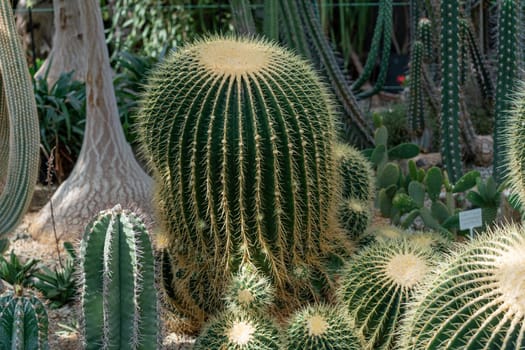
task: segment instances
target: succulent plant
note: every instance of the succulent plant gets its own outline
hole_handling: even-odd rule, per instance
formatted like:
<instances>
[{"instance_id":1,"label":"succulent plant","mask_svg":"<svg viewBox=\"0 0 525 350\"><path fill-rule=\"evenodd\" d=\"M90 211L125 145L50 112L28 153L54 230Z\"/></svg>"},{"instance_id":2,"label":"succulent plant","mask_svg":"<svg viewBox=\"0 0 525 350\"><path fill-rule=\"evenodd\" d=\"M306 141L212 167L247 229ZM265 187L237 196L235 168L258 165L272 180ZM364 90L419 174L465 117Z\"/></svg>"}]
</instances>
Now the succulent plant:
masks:
<instances>
[{"instance_id":1,"label":"succulent plant","mask_svg":"<svg viewBox=\"0 0 525 350\"><path fill-rule=\"evenodd\" d=\"M118 205L110 210L101 212L87 227L81 242L81 300L85 349L156 349L158 332L157 302L153 253L148 233L140 219L131 212L123 209Z\"/></svg>"},{"instance_id":2,"label":"succulent plant","mask_svg":"<svg viewBox=\"0 0 525 350\"><path fill-rule=\"evenodd\" d=\"M345 231L349 239L355 240L365 232L370 222L372 215L371 204L368 202L355 199L342 199L339 208L339 221L342 227Z\"/></svg>"},{"instance_id":3,"label":"succulent plant","mask_svg":"<svg viewBox=\"0 0 525 350\"><path fill-rule=\"evenodd\" d=\"M33 88L27 65L26 59L14 21L13 10L10 1L0 0L0 28L3 34L0 44L1 49L0 60L0 158L0 237L14 229L29 206L37 179L39 167L39 149L40 137L36 104L33 94Z\"/></svg>"},{"instance_id":4,"label":"succulent plant","mask_svg":"<svg viewBox=\"0 0 525 350\"><path fill-rule=\"evenodd\" d=\"M341 302L355 320L355 327L358 335L364 339L365 349L393 349L398 341L399 323L407 311L406 304L416 288L429 274L438 257L431 249L425 249L405 238L378 243L362 250L351 260L341 273L341 281L338 293Z\"/></svg>"},{"instance_id":5,"label":"succulent plant","mask_svg":"<svg viewBox=\"0 0 525 350\"><path fill-rule=\"evenodd\" d=\"M342 179L342 199L357 199L361 201L371 201L375 194L375 185L373 181L374 175L371 164L362 153L350 145L344 144L337 144L335 151L336 162L337 162Z\"/></svg>"},{"instance_id":6,"label":"succulent plant","mask_svg":"<svg viewBox=\"0 0 525 350\"><path fill-rule=\"evenodd\" d=\"M7 349L45 350L49 349L48 340L48 320L47 313L43 304L36 296L29 296L23 295L21 287L19 285L16 291L8 293L0 298L0 349Z\"/></svg>"},{"instance_id":7,"label":"succulent plant","mask_svg":"<svg viewBox=\"0 0 525 350\"><path fill-rule=\"evenodd\" d=\"M403 340L400 349L462 349L466 350L481 349L521 349L525 347L525 298L523 292L525 285L525 229L521 226L509 225L491 230L453 253L444 264L439 265L433 278L428 280L417 294L415 299L409 306L410 311L402 327Z\"/></svg>"},{"instance_id":8,"label":"succulent plant","mask_svg":"<svg viewBox=\"0 0 525 350\"><path fill-rule=\"evenodd\" d=\"M315 350L319 349L328 350L357 350L362 349L362 345L353 328L351 319L344 307L331 305L317 304L308 306L295 312L291 317L286 328L286 349L293 350L299 349L304 350Z\"/></svg>"},{"instance_id":9,"label":"succulent plant","mask_svg":"<svg viewBox=\"0 0 525 350\"><path fill-rule=\"evenodd\" d=\"M261 316L254 316L241 311L232 312L226 311L215 316L209 320L196 340L193 349L196 350L281 350L283 346L280 331L276 324L272 321Z\"/></svg>"},{"instance_id":10,"label":"succulent plant","mask_svg":"<svg viewBox=\"0 0 525 350\"><path fill-rule=\"evenodd\" d=\"M307 264L320 275L331 278L324 265L324 258L347 243L336 219L340 183L334 156L336 133L332 101L325 87L306 62L280 47L258 39L212 36L180 48L153 70L143 100L139 129L143 152L152 170L157 183L156 202L172 266L172 280L163 280L179 297L171 303L184 315L195 318L195 323L203 323L207 314L220 308L224 290L233 273L244 263L250 263L262 274L269 278L276 291L276 298L285 309L303 302L298 296L305 288L289 275L296 264ZM319 295L309 295L307 299L319 299Z\"/></svg>"},{"instance_id":11,"label":"succulent plant","mask_svg":"<svg viewBox=\"0 0 525 350\"><path fill-rule=\"evenodd\" d=\"M231 310L245 310L243 311L262 314L269 311L269 307L274 303L274 292L272 287L268 278L257 272L256 268L248 264L249 265L242 265L237 273L233 277L225 293L225 299L227 307Z\"/></svg>"}]
</instances>

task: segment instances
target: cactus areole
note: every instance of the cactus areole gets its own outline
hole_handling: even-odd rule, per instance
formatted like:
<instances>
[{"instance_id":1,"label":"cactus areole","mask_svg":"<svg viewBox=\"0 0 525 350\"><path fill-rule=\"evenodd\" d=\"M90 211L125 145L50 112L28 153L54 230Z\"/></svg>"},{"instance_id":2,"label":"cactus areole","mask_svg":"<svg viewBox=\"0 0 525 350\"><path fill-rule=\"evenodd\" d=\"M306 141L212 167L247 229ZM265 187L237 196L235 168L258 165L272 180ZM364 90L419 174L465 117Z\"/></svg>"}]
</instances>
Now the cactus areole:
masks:
<instances>
[{"instance_id":1,"label":"cactus areole","mask_svg":"<svg viewBox=\"0 0 525 350\"><path fill-rule=\"evenodd\" d=\"M214 36L204 39L180 49L158 66L151 76L143 99L139 130L143 152L157 180L157 204L170 251L180 270L173 275L184 276L173 288L197 291L194 281L196 274L211 282L216 291L201 291L219 301L220 286L242 262L251 262L277 286L277 294L298 294L288 271L306 261L319 270L322 257L330 253L333 247L342 246L333 215L336 202L335 188L340 188L333 152L336 137L332 102L325 87L305 61L273 44L261 40ZM203 272L204 266L211 272Z\"/></svg>"}]
</instances>

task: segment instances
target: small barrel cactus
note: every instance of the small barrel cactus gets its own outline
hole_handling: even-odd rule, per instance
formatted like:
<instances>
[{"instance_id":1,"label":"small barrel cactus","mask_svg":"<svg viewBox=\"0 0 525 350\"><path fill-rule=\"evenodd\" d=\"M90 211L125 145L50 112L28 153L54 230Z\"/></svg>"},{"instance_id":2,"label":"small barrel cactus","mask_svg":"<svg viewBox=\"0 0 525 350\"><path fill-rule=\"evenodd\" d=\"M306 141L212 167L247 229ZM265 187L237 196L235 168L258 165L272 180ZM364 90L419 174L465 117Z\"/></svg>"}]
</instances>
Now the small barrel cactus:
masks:
<instances>
[{"instance_id":1,"label":"small barrel cactus","mask_svg":"<svg viewBox=\"0 0 525 350\"><path fill-rule=\"evenodd\" d=\"M316 305L310 305L294 313L290 319L286 331L286 349L293 350L299 349L304 350L315 350L319 349L330 350L357 350L362 349L362 345L353 328L351 319L345 309L338 306L318 304Z\"/></svg>"},{"instance_id":2,"label":"small barrel cactus","mask_svg":"<svg viewBox=\"0 0 525 350\"><path fill-rule=\"evenodd\" d=\"M242 263L249 262L270 280L275 289L276 299L283 309L296 307L303 301L300 295L303 290L314 290L296 282L291 275L295 265L306 264L323 276L329 276L322 260L334 250L345 246L346 239L339 228L336 216L340 183L334 156L334 147L337 137L332 99L312 68L303 60L278 46L259 39L213 36L178 49L153 71L146 87L138 122L142 151L149 164L157 183L156 204L172 266L172 281L162 280L178 293L178 299L170 301L184 316L195 319L196 324L202 323L207 315L221 308L223 293L232 275ZM320 299L320 295L306 295L307 299Z\"/></svg>"},{"instance_id":3,"label":"small barrel cactus","mask_svg":"<svg viewBox=\"0 0 525 350\"><path fill-rule=\"evenodd\" d=\"M384 242L390 240L402 238L405 236L405 232L402 229L392 225L373 225L368 228L364 233L360 235L358 239L359 247L365 247L373 244L377 242Z\"/></svg>"},{"instance_id":4,"label":"small barrel cactus","mask_svg":"<svg viewBox=\"0 0 525 350\"><path fill-rule=\"evenodd\" d=\"M225 293L226 304L229 309L234 310L243 310L247 312L252 312L261 314L267 312L269 308L274 302L274 292L268 278L257 272L256 268L249 264L242 265L238 272L234 275Z\"/></svg>"},{"instance_id":5,"label":"small barrel cactus","mask_svg":"<svg viewBox=\"0 0 525 350\"><path fill-rule=\"evenodd\" d=\"M436 270L435 278L428 280L409 307L410 311L402 328L403 340L400 348L405 350L416 349L466 350L483 349L525 349L525 343L525 256L525 229L520 226L510 225L491 230L453 253L446 263L439 266Z\"/></svg>"},{"instance_id":6,"label":"small barrel cactus","mask_svg":"<svg viewBox=\"0 0 525 350\"><path fill-rule=\"evenodd\" d=\"M24 296L20 290L0 297L0 349L49 350L48 339L48 320L47 313L43 304L36 296Z\"/></svg>"},{"instance_id":7,"label":"small barrel cactus","mask_svg":"<svg viewBox=\"0 0 525 350\"><path fill-rule=\"evenodd\" d=\"M375 192L374 175L371 163L365 158L363 154L353 147L346 144L337 144L335 150L336 161L338 165L340 174L342 178L342 192L341 194L343 199L349 198L356 199L363 201L370 201L373 199Z\"/></svg>"},{"instance_id":8,"label":"small barrel cactus","mask_svg":"<svg viewBox=\"0 0 525 350\"><path fill-rule=\"evenodd\" d=\"M196 350L282 350L282 337L276 324L271 320L258 316L250 315L241 311L232 312L226 311L215 316L209 320L196 340L193 349Z\"/></svg>"},{"instance_id":9,"label":"small barrel cactus","mask_svg":"<svg viewBox=\"0 0 525 350\"><path fill-rule=\"evenodd\" d=\"M393 349L398 340L399 323L406 311L406 304L413 294L415 289L429 274L437 259L437 255L430 249L424 249L420 246L412 243L407 239L400 239L379 242L359 252L341 273L341 283L339 293L340 302L346 307L355 320L355 326L358 335L364 338L365 344L365 349Z\"/></svg>"},{"instance_id":10,"label":"small barrel cactus","mask_svg":"<svg viewBox=\"0 0 525 350\"><path fill-rule=\"evenodd\" d=\"M370 202L361 201L356 199L342 199L339 208L339 221L342 227L350 239L354 240L361 236L366 230L370 222L372 214L370 204Z\"/></svg>"},{"instance_id":11,"label":"small barrel cactus","mask_svg":"<svg viewBox=\"0 0 525 350\"><path fill-rule=\"evenodd\" d=\"M155 272L152 248L148 233L140 219L131 212L123 209L118 205L112 209L101 212L87 227L81 243L81 269L82 287L81 296L85 349L155 349L157 345L158 328L157 307L157 298L155 288Z\"/></svg>"}]
</instances>

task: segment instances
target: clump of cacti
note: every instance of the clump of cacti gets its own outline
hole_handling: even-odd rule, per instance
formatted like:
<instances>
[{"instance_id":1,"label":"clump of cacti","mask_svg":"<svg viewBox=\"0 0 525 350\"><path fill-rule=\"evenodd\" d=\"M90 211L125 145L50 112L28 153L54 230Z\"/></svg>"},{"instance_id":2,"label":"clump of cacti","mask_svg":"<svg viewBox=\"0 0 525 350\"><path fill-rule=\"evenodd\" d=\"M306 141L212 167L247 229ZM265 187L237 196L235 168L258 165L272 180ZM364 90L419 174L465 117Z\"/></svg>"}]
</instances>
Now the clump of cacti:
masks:
<instances>
[{"instance_id":1,"label":"clump of cacti","mask_svg":"<svg viewBox=\"0 0 525 350\"><path fill-rule=\"evenodd\" d=\"M163 61L152 73L144 95L139 120L139 132L143 152L156 178L158 213L172 263L171 281L162 281L179 292L178 299L170 301L183 315L194 318L196 323L202 323L209 312L220 308L224 290L232 274L244 263L251 263L261 273L268 277L275 288L277 302L285 309L296 306L304 301L300 296L310 282L302 280L300 284L290 275L296 265L305 264L326 280L324 284L330 286L324 262L326 256L347 244L336 218L340 182L334 157L336 137L333 103L325 87L307 63L291 53L273 44L258 39L212 36L181 48ZM319 295L309 294L305 299L320 299Z\"/></svg>"},{"instance_id":2,"label":"clump of cacti","mask_svg":"<svg viewBox=\"0 0 525 350\"><path fill-rule=\"evenodd\" d=\"M44 350L49 349L48 340L48 317L44 306L40 300L35 296L25 296L20 286L17 286L15 291L0 297L0 349L33 349Z\"/></svg>"},{"instance_id":3,"label":"clump of cacti","mask_svg":"<svg viewBox=\"0 0 525 350\"><path fill-rule=\"evenodd\" d=\"M361 342L355 333L350 316L345 309L340 306L317 304L308 306L295 312L291 317L286 328L286 349L293 350L297 349L308 350L315 350L319 349L330 350L358 350L362 348Z\"/></svg>"},{"instance_id":4,"label":"clump of cacti","mask_svg":"<svg viewBox=\"0 0 525 350\"><path fill-rule=\"evenodd\" d=\"M240 311L233 312L227 311L219 314L210 319L196 339L193 349L200 350L281 350L283 346L281 333L277 325L271 320L259 315L253 315Z\"/></svg>"},{"instance_id":5,"label":"clump of cacti","mask_svg":"<svg viewBox=\"0 0 525 350\"><path fill-rule=\"evenodd\" d=\"M232 310L243 310L247 312L262 313L267 312L274 301L274 292L272 287L268 278L257 272L256 268L249 264L243 265L233 277L225 293L225 299L227 307Z\"/></svg>"},{"instance_id":6,"label":"clump of cacti","mask_svg":"<svg viewBox=\"0 0 525 350\"><path fill-rule=\"evenodd\" d=\"M522 226L510 225L491 230L452 254L450 258L436 269L435 277L427 282L410 305L410 311L402 329L403 338L401 349L441 349L445 350L460 349L468 350L481 349L521 349L525 347L525 298L523 292L525 285L525 230Z\"/></svg>"},{"instance_id":7,"label":"clump of cacti","mask_svg":"<svg viewBox=\"0 0 525 350\"><path fill-rule=\"evenodd\" d=\"M158 333L157 298L155 287L155 276L154 259L149 235L142 221L135 215L117 205L113 209L101 212L87 227L81 243L81 302L85 349L156 349Z\"/></svg>"},{"instance_id":8,"label":"clump of cacti","mask_svg":"<svg viewBox=\"0 0 525 350\"><path fill-rule=\"evenodd\" d=\"M341 283L338 295L341 303L345 306L354 319L357 334L364 339L365 349L392 349L398 340L399 323L406 311L406 304L413 294L415 289L429 274L438 256L430 249L426 249L405 239L398 239L377 243L363 250L356 255L341 272Z\"/></svg>"}]
</instances>

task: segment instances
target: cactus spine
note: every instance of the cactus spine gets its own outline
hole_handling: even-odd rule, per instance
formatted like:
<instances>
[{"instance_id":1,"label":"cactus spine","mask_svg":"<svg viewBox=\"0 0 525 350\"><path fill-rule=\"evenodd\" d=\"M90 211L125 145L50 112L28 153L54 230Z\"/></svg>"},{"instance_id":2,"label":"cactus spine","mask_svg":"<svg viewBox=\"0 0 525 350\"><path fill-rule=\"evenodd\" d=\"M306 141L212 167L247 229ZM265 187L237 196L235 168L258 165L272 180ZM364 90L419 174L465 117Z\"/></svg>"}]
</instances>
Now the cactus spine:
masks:
<instances>
[{"instance_id":1,"label":"cactus spine","mask_svg":"<svg viewBox=\"0 0 525 350\"><path fill-rule=\"evenodd\" d=\"M508 117L508 122L506 128L506 140L507 144L506 149L506 156L509 164L506 178L512 193L517 195L522 206L525 204L525 82L521 81L518 85L517 92L513 100L513 104Z\"/></svg>"},{"instance_id":2,"label":"cactus spine","mask_svg":"<svg viewBox=\"0 0 525 350\"><path fill-rule=\"evenodd\" d=\"M498 40L498 61L495 112L494 139L494 153L493 171L497 182L501 182L505 174L506 163L504 150L506 134L504 130L508 122L507 118L508 112L511 106L511 95L514 91L515 87L516 78L518 74L518 61L519 55L516 49L516 42L518 42L518 29L519 2L514 0L501 0L499 3Z\"/></svg>"},{"instance_id":3,"label":"cactus spine","mask_svg":"<svg viewBox=\"0 0 525 350\"><path fill-rule=\"evenodd\" d=\"M232 274L242 263L250 263L270 279L276 290L276 298L287 308L302 301L297 297L304 284L295 282L289 272L297 265L305 264L329 279L322 259L346 243L337 226L336 209L337 190L340 186L333 151L336 136L332 103L325 87L303 60L276 46L260 40L217 36L207 38L180 49L165 61L153 72L144 98L139 131L143 149L158 182L156 198L173 266L171 287L186 292L174 301L181 313L202 322L208 312L218 309L222 303L222 293Z\"/></svg>"},{"instance_id":4,"label":"cactus spine","mask_svg":"<svg viewBox=\"0 0 525 350\"><path fill-rule=\"evenodd\" d=\"M361 342L355 333L353 328L351 319L345 309L338 306L321 305L310 305L298 311L290 318L286 331L286 349L293 350L297 349L306 350L315 350L319 349L328 350L357 350L362 349Z\"/></svg>"},{"instance_id":5,"label":"cactus spine","mask_svg":"<svg viewBox=\"0 0 525 350\"><path fill-rule=\"evenodd\" d=\"M441 21L441 35L440 33L441 47L442 77L441 102L441 150L444 165L450 179L454 183L462 176L462 166L460 145L459 123L460 116L459 103L459 36L459 27L460 5L458 0L442 0L440 5Z\"/></svg>"},{"instance_id":6,"label":"cactus spine","mask_svg":"<svg viewBox=\"0 0 525 350\"><path fill-rule=\"evenodd\" d=\"M445 350L460 349L466 350L483 349L523 349L525 345L525 298L523 292L525 285L525 229L519 226L510 225L489 232L452 254L446 263L439 266L436 270L435 278L429 280L417 295L414 302L410 306L410 311L402 330L403 338L401 349L441 349Z\"/></svg>"},{"instance_id":7,"label":"cactus spine","mask_svg":"<svg viewBox=\"0 0 525 350\"><path fill-rule=\"evenodd\" d=\"M409 83L410 85L408 105L408 124L410 132L414 135L419 136L422 134L424 127L424 120L423 99L422 82L424 46L421 41L418 40L414 42L412 50L412 59L410 69L410 79Z\"/></svg>"},{"instance_id":8,"label":"cactus spine","mask_svg":"<svg viewBox=\"0 0 525 350\"><path fill-rule=\"evenodd\" d=\"M44 350L49 349L48 342L48 320L47 313L43 304L36 296L23 296L21 289L14 293L10 293L0 297L0 349Z\"/></svg>"},{"instance_id":9,"label":"cactus spine","mask_svg":"<svg viewBox=\"0 0 525 350\"><path fill-rule=\"evenodd\" d=\"M406 311L406 304L413 294L415 289L429 273L435 262L436 256L430 249L424 249L421 245L413 243L406 239L398 239L375 244L363 250L351 260L341 274L341 285L338 294L341 302L348 310L355 320L355 325L358 335L365 339L365 349L393 349L398 340L399 323Z\"/></svg>"},{"instance_id":10,"label":"cactus spine","mask_svg":"<svg viewBox=\"0 0 525 350\"><path fill-rule=\"evenodd\" d=\"M201 333L196 340L193 349L196 350L282 350L282 337L278 328L274 322L263 317L250 315L243 312L223 312L213 318L206 324Z\"/></svg>"},{"instance_id":11,"label":"cactus spine","mask_svg":"<svg viewBox=\"0 0 525 350\"><path fill-rule=\"evenodd\" d=\"M33 95L33 89L25 57L13 18L13 10L8 0L0 0L0 29L3 34L0 39L0 73L1 77L0 108L0 191L0 236L9 232L16 226L30 204L38 173L40 136L36 104Z\"/></svg>"},{"instance_id":12,"label":"cactus spine","mask_svg":"<svg viewBox=\"0 0 525 350\"><path fill-rule=\"evenodd\" d=\"M132 213L122 209L118 204L113 209L101 212L88 226L81 242L82 290L81 294L85 349L155 349L157 344L158 323L157 314L157 299L154 287L155 283L154 260L149 236L141 220Z\"/></svg>"}]
</instances>

